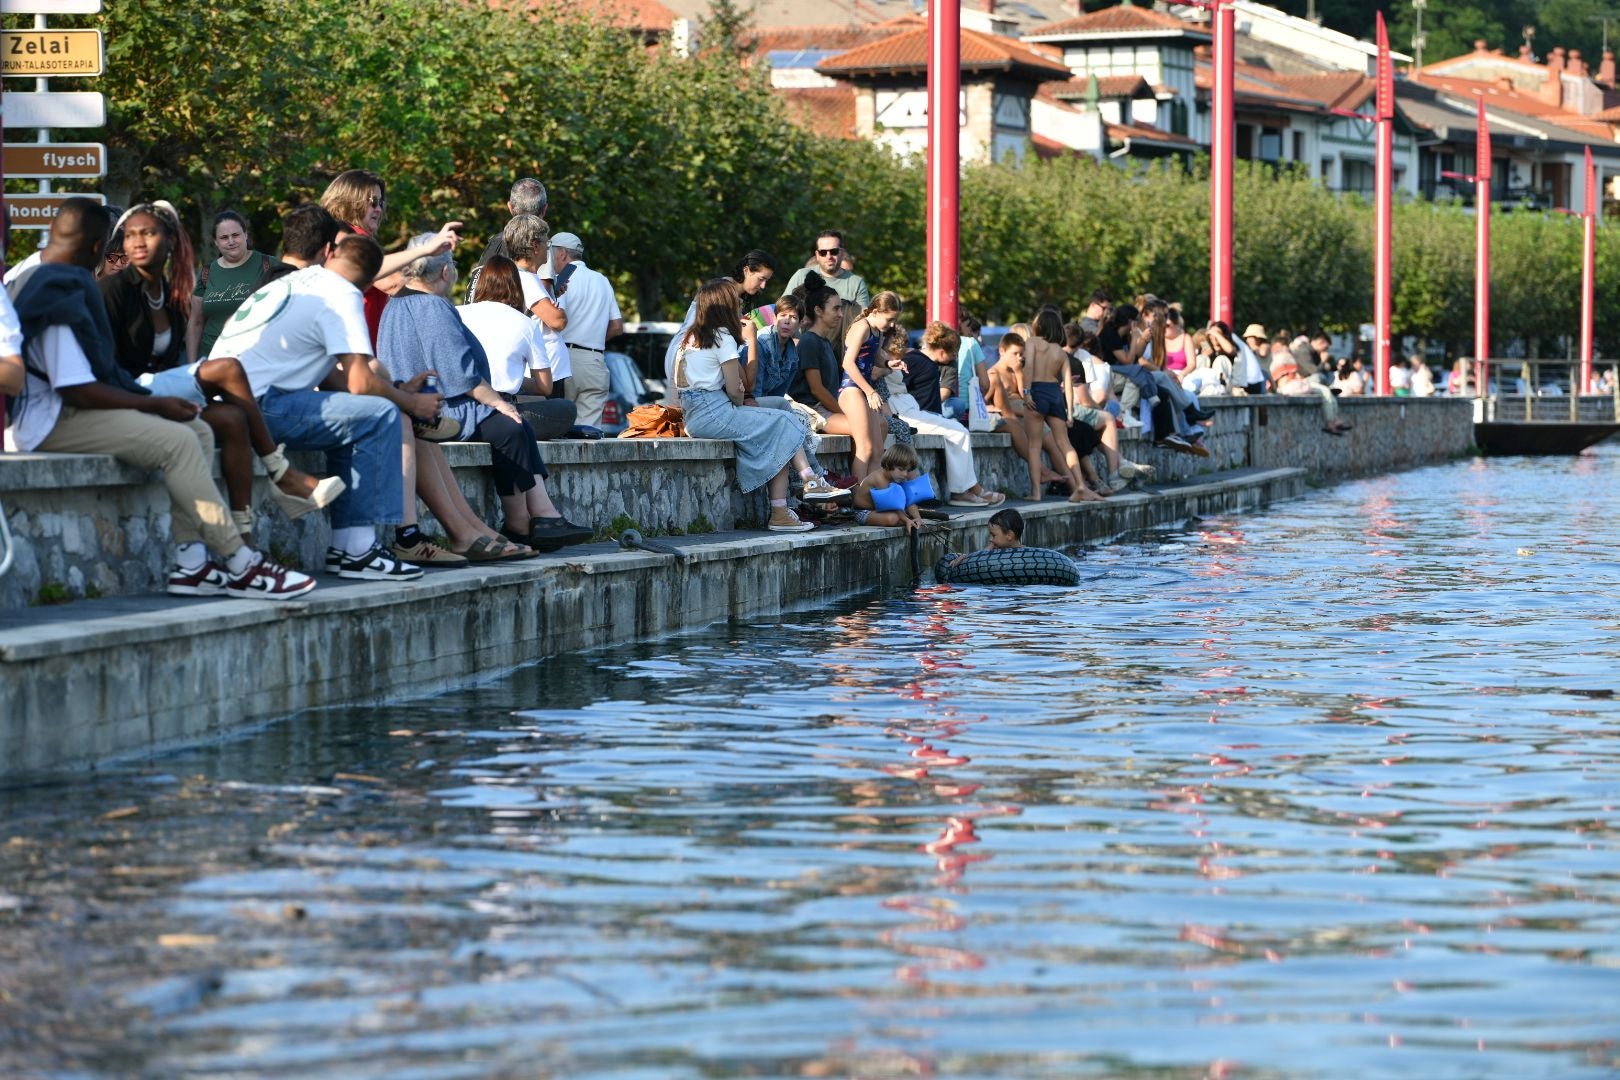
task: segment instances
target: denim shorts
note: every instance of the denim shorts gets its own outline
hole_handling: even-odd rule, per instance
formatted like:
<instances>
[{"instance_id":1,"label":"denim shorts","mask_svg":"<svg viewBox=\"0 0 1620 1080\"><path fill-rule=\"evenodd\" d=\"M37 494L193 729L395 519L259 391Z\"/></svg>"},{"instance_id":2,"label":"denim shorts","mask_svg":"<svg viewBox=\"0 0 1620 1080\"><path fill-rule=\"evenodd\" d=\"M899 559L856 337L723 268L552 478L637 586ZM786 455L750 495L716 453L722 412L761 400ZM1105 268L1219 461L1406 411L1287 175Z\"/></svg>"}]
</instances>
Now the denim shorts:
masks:
<instances>
[{"instance_id":1,"label":"denim shorts","mask_svg":"<svg viewBox=\"0 0 1620 1080\"><path fill-rule=\"evenodd\" d=\"M198 384L195 373L199 364L182 365L159 372L143 374L137 378L137 382L148 389L155 396L173 396L205 406L209 403Z\"/></svg>"}]
</instances>

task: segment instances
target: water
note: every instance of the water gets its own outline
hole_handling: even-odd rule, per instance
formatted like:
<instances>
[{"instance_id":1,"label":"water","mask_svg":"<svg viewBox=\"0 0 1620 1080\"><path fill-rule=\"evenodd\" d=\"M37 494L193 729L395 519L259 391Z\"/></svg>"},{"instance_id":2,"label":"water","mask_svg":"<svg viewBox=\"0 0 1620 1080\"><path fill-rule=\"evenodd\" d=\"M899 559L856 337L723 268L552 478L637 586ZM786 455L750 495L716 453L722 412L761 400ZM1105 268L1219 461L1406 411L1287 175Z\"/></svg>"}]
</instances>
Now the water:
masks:
<instances>
[{"instance_id":1,"label":"water","mask_svg":"<svg viewBox=\"0 0 1620 1080\"><path fill-rule=\"evenodd\" d=\"M1338 487L1256 516L1219 519L1086 552L1081 590L925 592L549 662L467 690L386 708L327 711L113 776L0 793L0 1074L180 1077L742 1076L1577 1077L1614 1075L1620 1058L1620 668L1620 454L1613 447L1572 462L1468 462Z\"/></svg>"}]
</instances>

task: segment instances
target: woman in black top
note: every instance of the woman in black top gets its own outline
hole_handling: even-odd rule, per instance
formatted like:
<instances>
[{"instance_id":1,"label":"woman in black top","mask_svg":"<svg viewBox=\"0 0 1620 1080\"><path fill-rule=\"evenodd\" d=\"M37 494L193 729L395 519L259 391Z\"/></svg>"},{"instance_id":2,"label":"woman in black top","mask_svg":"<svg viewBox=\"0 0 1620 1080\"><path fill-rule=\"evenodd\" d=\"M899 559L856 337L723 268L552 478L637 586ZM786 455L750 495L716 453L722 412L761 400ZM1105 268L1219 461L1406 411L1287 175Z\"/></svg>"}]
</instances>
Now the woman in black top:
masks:
<instances>
[{"instance_id":1,"label":"woman in black top","mask_svg":"<svg viewBox=\"0 0 1620 1080\"><path fill-rule=\"evenodd\" d=\"M156 395L179 397L197 404L219 447L229 503L239 531L251 535L256 521L252 510L253 457L256 453L273 481L272 494L285 513L292 519L330 504L345 488L338 478L318 479L290 466L265 425L242 365L234 358L200 361L186 354L186 333L194 280L192 247L172 208L165 203L147 203L128 210L121 225L126 266L99 281L113 333L113 346L118 364Z\"/></svg>"}]
</instances>

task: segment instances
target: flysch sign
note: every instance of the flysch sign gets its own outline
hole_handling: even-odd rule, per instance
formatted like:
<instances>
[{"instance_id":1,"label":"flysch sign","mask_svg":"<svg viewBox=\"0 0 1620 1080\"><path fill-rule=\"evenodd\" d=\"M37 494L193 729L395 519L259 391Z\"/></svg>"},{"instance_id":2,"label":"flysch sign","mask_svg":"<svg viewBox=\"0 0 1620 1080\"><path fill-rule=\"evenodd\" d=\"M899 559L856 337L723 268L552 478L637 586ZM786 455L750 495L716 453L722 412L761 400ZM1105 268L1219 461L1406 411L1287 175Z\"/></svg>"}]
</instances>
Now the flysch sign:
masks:
<instances>
[{"instance_id":1,"label":"flysch sign","mask_svg":"<svg viewBox=\"0 0 1620 1080\"><path fill-rule=\"evenodd\" d=\"M106 117L104 96L98 92L8 92L0 100L0 120L6 129L27 128L79 128L104 126Z\"/></svg>"},{"instance_id":2,"label":"flysch sign","mask_svg":"<svg viewBox=\"0 0 1620 1080\"><path fill-rule=\"evenodd\" d=\"M48 229L66 199L72 197L87 198L104 205L106 199L102 194L86 193L55 193L37 196L8 194L4 198L10 227L14 229Z\"/></svg>"},{"instance_id":3,"label":"flysch sign","mask_svg":"<svg viewBox=\"0 0 1620 1080\"><path fill-rule=\"evenodd\" d=\"M4 163L6 177L23 179L98 178L106 175L106 147L102 144L65 144L9 143L4 145Z\"/></svg>"},{"instance_id":4,"label":"flysch sign","mask_svg":"<svg viewBox=\"0 0 1620 1080\"><path fill-rule=\"evenodd\" d=\"M10 77L98 76L105 70L102 31L93 29L66 29L62 30L0 30L0 74Z\"/></svg>"}]
</instances>

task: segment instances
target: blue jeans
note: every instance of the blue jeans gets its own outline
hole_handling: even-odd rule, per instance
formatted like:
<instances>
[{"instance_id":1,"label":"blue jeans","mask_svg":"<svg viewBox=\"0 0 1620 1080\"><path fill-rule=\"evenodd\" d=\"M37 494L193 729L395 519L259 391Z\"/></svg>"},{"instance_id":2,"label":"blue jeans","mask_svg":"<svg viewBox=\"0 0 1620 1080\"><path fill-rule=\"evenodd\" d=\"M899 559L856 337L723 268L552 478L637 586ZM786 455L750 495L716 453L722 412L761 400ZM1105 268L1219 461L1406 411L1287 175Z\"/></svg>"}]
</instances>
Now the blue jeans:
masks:
<instances>
[{"instance_id":1,"label":"blue jeans","mask_svg":"<svg viewBox=\"0 0 1620 1080\"><path fill-rule=\"evenodd\" d=\"M403 516L403 491L401 415L397 405L383 398L342 392L288 391L271 388L258 402L271 437L293 450L324 451L331 472L346 481L346 489L330 507L332 527L340 528L399 523Z\"/></svg>"},{"instance_id":2,"label":"blue jeans","mask_svg":"<svg viewBox=\"0 0 1620 1080\"><path fill-rule=\"evenodd\" d=\"M965 424L967 415L967 405L964 399L954 394L950 397L945 399L942 404L942 414L948 418L956 420Z\"/></svg>"}]
</instances>

